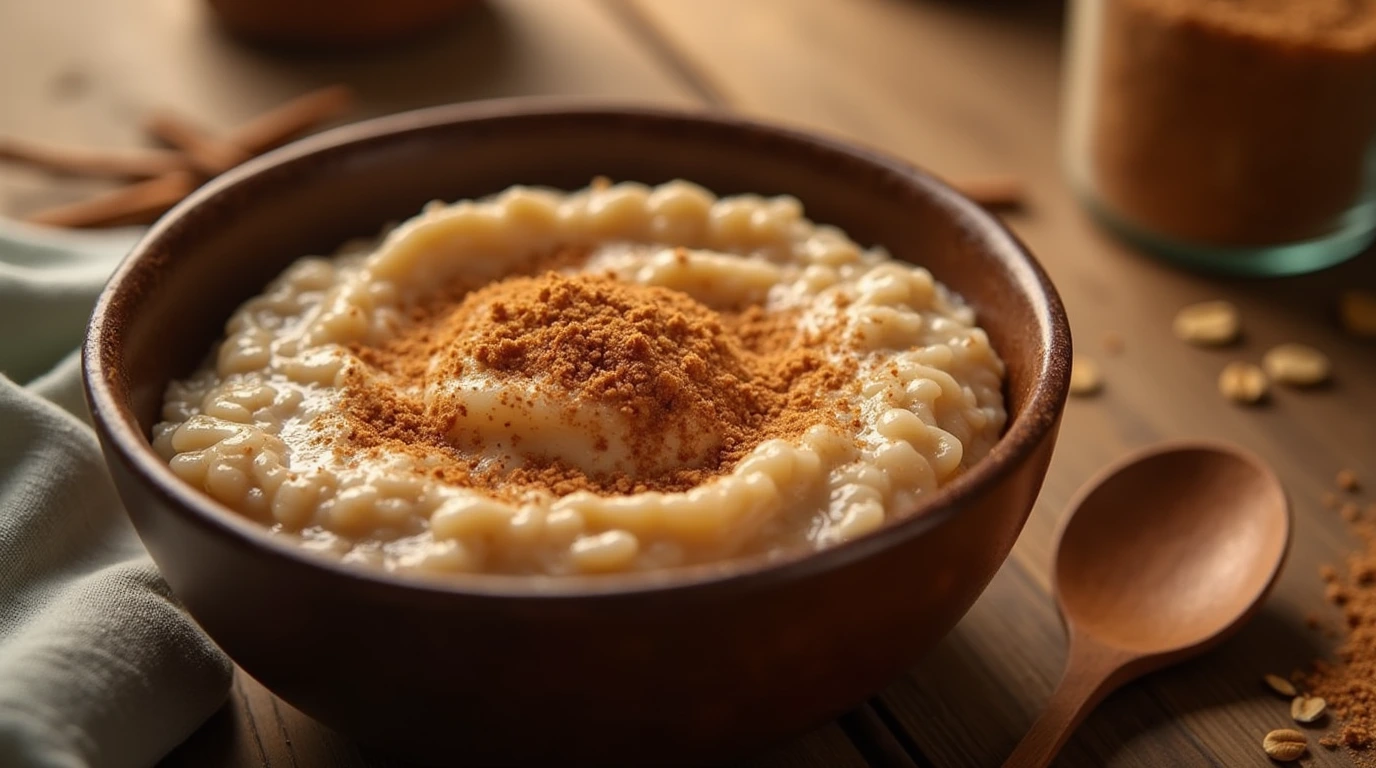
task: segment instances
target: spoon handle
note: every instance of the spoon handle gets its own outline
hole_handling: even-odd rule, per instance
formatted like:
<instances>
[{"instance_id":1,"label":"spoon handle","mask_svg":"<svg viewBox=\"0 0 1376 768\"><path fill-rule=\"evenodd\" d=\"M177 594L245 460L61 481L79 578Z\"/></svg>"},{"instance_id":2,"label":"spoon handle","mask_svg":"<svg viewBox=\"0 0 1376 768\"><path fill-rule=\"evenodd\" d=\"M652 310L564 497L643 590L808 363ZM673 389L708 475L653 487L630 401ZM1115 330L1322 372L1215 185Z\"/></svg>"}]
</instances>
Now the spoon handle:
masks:
<instances>
[{"instance_id":1,"label":"spoon handle","mask_svg":"<svg viewBox=\"0 0 1376 768\"><path fill-rule=\"evenodd\" d=\"M1004 768L1045 768L1056 756L1069 737L1089 712L1108 694L1126 680L1125 666L1135 658L1132 654L1107 647L1076 632L1072 632L1066 670L1042 713L1004 764Z\"/></svg>"}]
</instances>

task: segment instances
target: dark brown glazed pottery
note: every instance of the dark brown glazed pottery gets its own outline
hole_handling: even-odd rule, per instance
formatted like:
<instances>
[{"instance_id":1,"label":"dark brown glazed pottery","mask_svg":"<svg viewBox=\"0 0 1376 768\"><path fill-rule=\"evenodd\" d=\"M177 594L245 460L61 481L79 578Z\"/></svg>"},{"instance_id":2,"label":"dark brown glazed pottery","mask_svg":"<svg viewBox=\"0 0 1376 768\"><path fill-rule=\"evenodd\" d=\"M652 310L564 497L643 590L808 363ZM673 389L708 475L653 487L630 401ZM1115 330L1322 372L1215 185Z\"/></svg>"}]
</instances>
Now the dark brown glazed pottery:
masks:
<instances>
[{"instance_id":1,"label":"dark brown glazed pottery","mask_svg":"<svg viewBox=\"0 0 1376 768\"><path fill-rule=\"evenodd\" d=\"M331 49L348 50L397 42L441 27L479 0L298 0L207 0L207 4L226 28L245 40L275 48L298 49Z\"/></svg>"},{"instance_id":2,"label":"dark brown glazed pottery","mask_svg":"<svg viewBox=\"0 0 1376 768\"><path fill-rule=\"evenodd\" d=\"M511 101L436 108L341 128L272 153L213 180L156 224L115 273L95 310L84 352L87 391L109 463L130 516L171 587L200 624L241 666L282 698L343 733L417 761L438 764L690 764L746 755L826 722L880 689L950 630L1003 563L1039 493L1066 396L1071 347L1064 310L1041 268L994 218L938 181L900 161L825 138L720 115ZM505 575L422 582L325 561L278 540L178 479L148 445L167 381L188 374L220 335L230 312L301 254L331 252L340 242L416 213L426 201L483 196L516 183L578 188L597 175L656 184L682 176L720 193L794 194L815 221L838 225L863 244L883 243L895 256L921 263L970 302L1008 366L1009 430L988 457L893 525L834 549L767 561L754 559L659 573L537 581Z\"/></svg>"}]
</instances>

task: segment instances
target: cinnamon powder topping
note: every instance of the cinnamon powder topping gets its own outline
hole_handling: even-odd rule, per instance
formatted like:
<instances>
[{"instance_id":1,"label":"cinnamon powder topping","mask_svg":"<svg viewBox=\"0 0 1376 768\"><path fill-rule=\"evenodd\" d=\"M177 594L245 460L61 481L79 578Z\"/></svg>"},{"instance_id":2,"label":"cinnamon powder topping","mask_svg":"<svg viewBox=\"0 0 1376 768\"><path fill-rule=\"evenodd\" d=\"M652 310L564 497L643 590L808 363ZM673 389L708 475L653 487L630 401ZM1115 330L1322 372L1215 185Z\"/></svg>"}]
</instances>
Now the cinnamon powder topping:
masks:
<instances>
[{"instance_id":1,"label":"cinnamon powder topping","mask_svg":"<svg viewBox=\"0 0 1376 768\"><path fill-rule=\"evenodd\" d=\"M431 474L450 484L479 488L498 497L516 498L533 489L561 495L584 489L609 494L687 490L728 471L762 441L773 438L796 439L815 424L837 425L855 418L846 397L856 389L854 354L842 354L843 334L802 330L795 312L767 311L759 306L711 308L676 290L619 281L608 275L550 273L511 277L471 291L455 290L411 309L408 326L387 343L353 350L361 362L347 371L344 398L352 446L382 453L401 451L425 460ZM591 435L595 451L608 451L616 441L629 448L629 464L611 472L589 474L565 457L522 451L521 424L506 424L511 438L502 445L464 428L471 415L462 395L425 400L422 392L465 377L493 381L503 387L502 406L517 410L557 404L567 425L586 425L588 408L607 415Z\"/></svg>"}]
</instances>

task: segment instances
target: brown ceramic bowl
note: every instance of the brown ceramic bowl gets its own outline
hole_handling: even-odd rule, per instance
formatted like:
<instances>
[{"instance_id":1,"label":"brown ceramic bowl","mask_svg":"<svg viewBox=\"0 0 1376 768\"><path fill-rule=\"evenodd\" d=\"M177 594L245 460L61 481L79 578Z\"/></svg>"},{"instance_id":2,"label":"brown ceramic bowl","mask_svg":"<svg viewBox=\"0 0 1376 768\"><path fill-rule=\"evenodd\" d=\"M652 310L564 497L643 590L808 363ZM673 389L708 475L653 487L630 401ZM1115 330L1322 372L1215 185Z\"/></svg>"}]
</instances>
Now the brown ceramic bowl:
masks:
<instances>
[{"instance_id":1,"label":"brown ceramic bowl","mask_svg":"<svg viewBox=\"0 0 1376 768\"><path fill-rule=\"evenodd\" d=\"M475 4L477 0L306 0L208 0L209 7L227 29L244 39L273 47L319 49L349 49L395 42L439 28L459 15L461 11Z\"/></svg>"},{"instance_id":2,"label":"brown ceramic bowl","mask_svg":"<svg viewBox=\"0 0 1376 768\"><path fill-rule=\"evenodd\" d=\"M1038 493L1049 461L1067 391L1070 339L1062 306L1041 268L994 218L938 181L902 162L825 138L730 117L635 108L603 109L546 103L498 102L432 109L348 126L277 151L211 182L157 223L116 272L97 305L84 352L87 393L113 475L131 518L170 586L205 630L241 666L282 698L345 734L424 763L655 764L715 760L744 755L826 722L880 689L950 630L1004 562ZM329 252L344 240L415 213L426 201L481 196L520 182L579 188L596 175L654 183L684 176L720 193L788 193L801 198L811 218L840 226L862 243L883 243L895 256L921 263L972 303L1008 367L1009 430L987 458L891 525L843 546L769 562L750 560L635 576L570 578L540 589L521 577L477 576L430 584L332 563L297 550L180 481L151 449L148 438L168 380L189 373L217 338L232 310L301 254Z\"/></svg>"}]
</instances>

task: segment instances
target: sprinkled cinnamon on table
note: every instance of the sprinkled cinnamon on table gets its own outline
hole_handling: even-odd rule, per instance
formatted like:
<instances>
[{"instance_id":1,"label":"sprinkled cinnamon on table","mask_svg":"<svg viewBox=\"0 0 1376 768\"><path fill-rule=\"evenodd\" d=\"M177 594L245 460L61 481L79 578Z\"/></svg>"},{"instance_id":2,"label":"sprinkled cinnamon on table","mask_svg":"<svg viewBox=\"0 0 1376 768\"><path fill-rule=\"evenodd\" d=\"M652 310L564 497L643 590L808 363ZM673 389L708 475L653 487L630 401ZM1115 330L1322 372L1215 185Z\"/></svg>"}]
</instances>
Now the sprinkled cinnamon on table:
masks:
<instances>
[{"instance_id":1,"label":"sprinkled cinnamon on table","mask_svg":"<svg viewBox=\"0 0 1376 768\"><path fill-rule=\"evenodd\" d=\"M1327 583L1325 595L1330 602L1341 609L1346 632L1333 661L1317 661L1301 682L1310 695L1323 697L1337 719L1335 731L1319 742L1329 747L1343 746L1351 749L1357 765L1367 768L1376 765L1376 521L1356 519L1351 529L1362 540L1363 546L1348 558L1345 574L1329 566L1322 567L1321 576Z\"/></svg>"}]
</instances>

